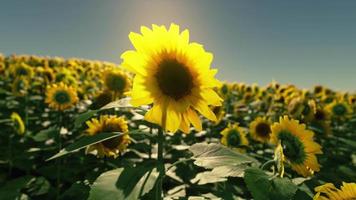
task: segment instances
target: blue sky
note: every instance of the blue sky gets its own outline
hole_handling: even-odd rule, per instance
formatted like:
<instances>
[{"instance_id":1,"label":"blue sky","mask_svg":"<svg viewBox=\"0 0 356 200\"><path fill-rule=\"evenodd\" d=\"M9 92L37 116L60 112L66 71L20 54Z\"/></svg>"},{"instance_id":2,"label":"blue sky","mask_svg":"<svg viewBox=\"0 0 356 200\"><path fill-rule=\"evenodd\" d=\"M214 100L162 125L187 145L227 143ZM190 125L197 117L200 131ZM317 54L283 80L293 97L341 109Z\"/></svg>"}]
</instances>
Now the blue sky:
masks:
<instances>
[{"instance_id":1,"label":"blue sky","mask_svg":"<svg viewBox=\"0 0 356 200\"><path fill-rule=\"evenodd\" d=\"M153 23L169 25L172 21L190 30L191 40L203 44L207 50L214 53L214 67L219 69L218 78L222 80L251 83L266 84L273 79L283 83L292 83L300 87L309 88L316 84L322 84L335 89L356 91L356 1L350 0L337 1L325 0L271 0L267 1L249 0L181 0L177 1L159 0L133 0L121 1L107 0L103 1L95 0L56 0L52 1L44 0L23 1L17 0L2 0L0 4L0 52L8 55L12 53L72 57L76 57L109 61L120 63L120 53L132 47L128 38L129 31L138 32L141 25L149 26Z\"/></svg>"}]
</instances>

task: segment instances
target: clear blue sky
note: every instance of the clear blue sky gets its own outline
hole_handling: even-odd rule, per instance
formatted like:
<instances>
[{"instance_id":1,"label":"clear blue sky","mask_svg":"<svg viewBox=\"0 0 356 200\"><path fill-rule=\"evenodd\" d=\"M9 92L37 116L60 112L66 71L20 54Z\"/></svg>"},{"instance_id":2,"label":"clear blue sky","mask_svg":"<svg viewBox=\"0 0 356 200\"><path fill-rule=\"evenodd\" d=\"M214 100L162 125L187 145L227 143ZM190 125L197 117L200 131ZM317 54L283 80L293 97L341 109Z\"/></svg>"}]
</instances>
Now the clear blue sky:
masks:
<instances>
[{"instance_id":1,"label":"clear blue sky","mask_svg":"<svg viewBox=\"0 0 356 200\"><path fill-rule=\"evenodd\" d=\"M168 25L173 22L190 29L191 40L204 44L207 50L213 52L215 56L213 66L219 69L218 78L224 80L259 84L264 85L274 79L283 83L292 83L302 87L310 87L316 84L323 84L335 89L349 90L356 91L356 0L271 0L267 1L255 0L180 0L176 1L162 0L130 0L124 1L102 0L33 0L29 1L13 0L0 0L0 52L8 55L12 53L86 58L104 60L119 63L121 53L127 49L132 48L128 38L129 31L138 32L141 25L162 24Z\"/></svg>"}]
</instances>

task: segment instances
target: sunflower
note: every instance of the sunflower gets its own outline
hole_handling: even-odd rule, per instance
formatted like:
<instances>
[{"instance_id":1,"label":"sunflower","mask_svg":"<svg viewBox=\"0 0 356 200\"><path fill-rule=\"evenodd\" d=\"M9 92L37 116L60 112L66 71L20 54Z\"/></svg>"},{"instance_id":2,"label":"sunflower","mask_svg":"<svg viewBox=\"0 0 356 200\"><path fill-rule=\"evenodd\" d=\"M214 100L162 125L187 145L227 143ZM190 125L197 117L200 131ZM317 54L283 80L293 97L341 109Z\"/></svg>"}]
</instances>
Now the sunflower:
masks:
<instances>
[{"instance_id":1,"label":"sunflower","mask_svg":"<svg viewBox=\"0 0 356 200\"><path fill-rule=\"evenodd\" d=\"M16 131L19 135L23 135L25 132L25 126L23 121L21 117L18 113L14 112L11 115L11 119L14 125L14 127Z\"/></svg>"},{"instance_id":2,"label":"sunflower","mask_svg":"<svg viewBox=\"0 0 356 200\"><path fill-rule=\"evenodd\" d=\"M87 135L91 136L102 133L116 132L120 132L123 134L119 136L90 146L86 150L87 153L96 153L98 157L116 157L125 150L130 143L131 142L128 131L128 126L126 121L123 117L119 117L111 115L103 115L98 119L92 119L86 122L88 128L86 131Z\"/></svg>"},{"instance_id":3,"label":"sunflower","mask_svg":"<svg viewBox=\"0 0 356 200\"><path fill-rule=\"evenodd\" d=\"M117 69L112 68L114 69L109 69L104 72L103 75L104 84L107 89L108 90L118 94L120 96L129 90L130 90L131 86L131 82L130 78L127 73L121 70L116 68Z\"/></svg>"},{"instance_id":4,"label":"sunflower","mask_svg":"<svg viewBox=\"0 0 356 200\"><path fill-rule=\"evenodd\" d=\"M22 63L12 65L10 70L12 75L15 77L25 77L29 78L32 77L33 73L33 71L32 67L22 62Z\"/></svg>"},{"instance_id":5,"label":"sunflower","mask_svg":"<svg viewBox=\"0 0 356 200\"><path fill-rule=\"evenodd\" d=\"M340 100L334 100L333 102L327 105L325 109L331 114L331 116L337 119L346 119L350 117L353 111L351 107L346 101Z\"/></svg>"},{"instance_id":6,"label":"sunflower","mask_svg":"<svg viewBox=\"0 0 356 200\"><path fill-rule=\"evenodd\" d=\"M271 127L270 129L271 122L264 117L258 117L253 121L251 122L249 127L251 136L254 140L259 141L265 143L269 141L271 133Z\"/></svg>"},{"instance_id":7,"label":"sunflower","mask_svg":"<svg viewBox=\"0 0 356 200\"><path fill-rule=\"evenodd\" d=\"M73 105L77 103L78 99L76 90L72 87L68 86L61 82L62 83L57 84L53 84L48 87L47 89L45 102L48 103L50 108L61 111L71 108Z\"/></svg>"},{"instance_id":8,"label":"sunflower","mask_svg":"<svg viewBox=\"0 0 356 200\"><path fill-rule=\"evenodd\" d=\"M27 93L29 87L29 83L28 80L20 76L16 78L15 79L11 85L12 93L15 96L25 96Z\"/></svg>"},{"instance_id":9,"label":"sunflower","mask_svg":"<svg viewBox=\"0 0 356 200\"><path fill-rule=\"evenodd\" d=\"M147 121L161 125L166 131L175 132L179 129L188 134L191 123L199 131L203 129L197 111L212 121L217 121L216 117L209 107L209 105L220 107L222 100L212 88L218 87L222 84L214 78L218 70L211 70L210 65L214 55L205 51L202 45L195 43L189 43L189 31L185 30L180 34L179 26L175 24L171 24L169 31L163 26L152 25L152 30L144 26L140 27L142 35L135 33L130 33L129 37L137 51L126 51L120 56L123 60L122 66L135 74L132 91L131 95L132 99L131 103L135 106L145 105L153 103L153 107L146 113L145 118Z\"/></svg>"},{"instance_id":10,"label":"sunflower","mask_svg":"<svg viewBox=\"0 0 356 200\"><path fill-rule=\"evenodd\" d=\"M312 175L315 171L319 171L320 167L318 163L317 158L315 154L320 154L322 153L320 145L313 141L314 132L307 130L305 124L299 124L299 121L290 119L286 116L285 117L281 117L279 123L274 123L271 128L272 132L271 137L271 142L274 144L278 144L280 140L283 147L284 153L286 160L290 163L293 170L302 175L306 177Z\"/></svg>"},{"instance_id":11,"label":"sunflower","mask_svg":"<svg viewBox=\"0 0 356 200\"><path fill-rule=\"evenodd\" d=\"M313 200L351 200L356 199L356 183L347 183L343 182L341 187L338 189L331 183L327 183L323 185L319 186L314 189L317 193L314 197Z\"/></svg>"},{"instance_id":12,"label":"sunflower","mask_svg":"<svg viewBox=\"0 0 356 200\"><path fill-rule=\"evenodd\" d=\"M233 125L229 124L227 128L224 129L221 133L222 136L221 141L222 144L229 147L238 149L238 150L242 151L244 150L240 148L249 144L249 143L246 137L246 131L244 131L237 123Z\"/></svg>"}]
</instances>

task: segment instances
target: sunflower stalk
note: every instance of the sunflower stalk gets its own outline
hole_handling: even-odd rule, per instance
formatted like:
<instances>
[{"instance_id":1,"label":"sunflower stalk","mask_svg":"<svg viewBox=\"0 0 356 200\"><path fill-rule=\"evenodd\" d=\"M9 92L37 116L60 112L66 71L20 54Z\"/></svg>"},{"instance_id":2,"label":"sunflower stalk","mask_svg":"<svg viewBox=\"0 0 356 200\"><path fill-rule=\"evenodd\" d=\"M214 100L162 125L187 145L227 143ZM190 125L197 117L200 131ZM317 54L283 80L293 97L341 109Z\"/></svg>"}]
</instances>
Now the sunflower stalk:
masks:
<instances>
[{"instance_id":1,"label":"sunflower stalk","mask_svg":"<svg viewBox=\"0 0 356 200\"><path fill-rule=\"evenodd\" d=\"M57 159L56 160L56 164L57 168L56 175L56 191L56 199L58 200L60 195L60 191L61 177L61 158ZM62 144L60 130L61 132L62 121L63 123L62 113L60 112L58 112L58 129L57 140L58 146L57 144L58 153L62 148Z\"/></svg>"},{"instance_id":2,"label":"sunflower stalk","mask_svg":"<svg viewBox=\"0 0 356 200\"><path fill-rule=\"evenodd\" d=\"M166 127L166 122L167 112L164 108L162 115L162 127L159 129L158 134L158 144L157 169L159 171L159 175L157 183L156 198L157 199L163 199L162 192L163 194L163 179L165 175L165 170L163 154L164 136L164 131Z\"/></svg>"}]
</instances>

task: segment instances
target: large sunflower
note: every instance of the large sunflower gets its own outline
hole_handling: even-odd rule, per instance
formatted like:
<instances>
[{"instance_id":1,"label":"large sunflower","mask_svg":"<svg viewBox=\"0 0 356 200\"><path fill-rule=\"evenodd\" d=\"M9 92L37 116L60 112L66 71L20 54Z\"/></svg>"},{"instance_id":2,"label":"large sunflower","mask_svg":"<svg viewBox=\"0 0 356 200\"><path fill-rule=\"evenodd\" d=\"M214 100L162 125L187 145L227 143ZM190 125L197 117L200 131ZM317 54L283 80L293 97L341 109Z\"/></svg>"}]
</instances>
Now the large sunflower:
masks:
<instances>
[{"instance_id":1,"label":"large sunflower","mask_svg":"<svg viewBox=\"0 0 356 200\"><path fill-rule=\"evenodd\" d=\"M314 197L313 199L316 200L351 200L356 199L356 183L347 183L343 182L341 187L338 189L331 183L327 183L323 185L316 187L315 190L317 193Z\"/></svg>"},{"instance_id":2,"label":"large sunflower","mask_svg":"<svg viewBox=\"0 0 356 200\"><path fill-rule=\"evenodd\" d=\"M76 90L72 87L68 86L61 82L62 83L57 84L53 84L48 87L47 89L45 102L49 104L49 108L50 107L56 110L62 111L71 108L78 100L77 94Z\"/></svg>"},{"instance_id":3,"label":"large sunflower","mask_svg":"<svg viewBox=\"0 0 356 200\"><path fill-rule=\"evenodd\" d=\"M250 132L251 136L254 140L259 141L265 143L269 141L271 133L271 127L270 129L271 122L265 118L261 117L257 117L255 120L250 123Z\"/></svg>"},{"instance_id":4,"label":"large sunflower","mask_svg":"<svg viewBox=\"0 0 356 200\"><path fill-rule=\"evenodd\" d=\"M19 135L23 135L25 132L25 126L23 121L21 117L18 113L15 112L11 114L11 119L14 125L14 128Z\"/></svg>"},{"instance_id":5,"label":"large sunflower","mask_svg":"<svg viewBox=\"0 0 356 200\"><path fill-rule=\"evenodd\" d=\"M221 141L222 144L229 147L238 149L238 150L242 151L245 150L240 147L247 146L249 143L246 137L246 131L241 128L238 124L234 124L234 125L229 124L227 128L224 129L221 133L222 136Z\"/></svg>"},{"instance_id":6,"label":"large sunflower","mask_svg":"<svg viewBox=\"0 0 356 200\"><path fill-rule=\"evenodd\" d=\"M290 119L286 115L285 117L281 117L279 123L273 124L271 128L272 132L271 137L271 143L277 144L281 142L286 160L289 162L293 170L302 175L306 177L312 175L315 171L319 171L320 167L318 163L317 158L315 154L322 154L321 147L318 143L313 141L314 132L307 130L305 124L299 124L299 121Z\"/></svg>"},{"instance_id":7,"label":"large sunflower","mask_svg":"<svg viewBox=\"0 0 356 200\"><path fill-rule=\"evenodd\" d=\"M86 151L88 153L96 153L98 157L116 157L125 150L130 142L131 142L128 131L128 126L126 120L122 117L113 116L109 115L103 115L98 119L92 119L86 122L88 129L86 130L86 134L91 136L102 133L117 132L124 133L118 137L117 137L89 146Z\"/></svg>"},{"instance_id":8,"label":"large sunflower","mask_svg":"<svg viewBox=\"0 0 356 200\"><path fill-rule=\"evenodd\" d=\"M209 107L209 105L217 106L221 105L222 100L212 88L220 86L220 82L214 78L217 70L211 70L210 65L214 55L205 51L202 45L195 43L189 43L189 31L185 30L180 33L179 26L172 23L168 31L165 26L152 25L152 30L144 26L140 27L142 35L135 33L130 33L129 37L136 50L125 51L121 56L123 60L122 66L136 74L133 81L132 98L131 102L134 106L138 106L153 103L153 107L145 115L146 120L160 125L168 131L175 132L179 129L188 134L191 123L198 130L202 129L200 118L197 114L196 111L211 120L216 122L216 117Z\"/></svg>"}]
</instances>

